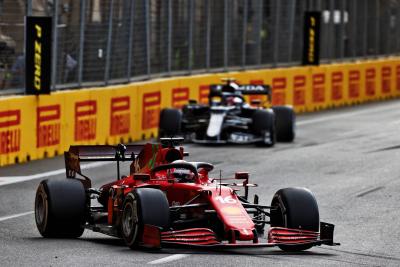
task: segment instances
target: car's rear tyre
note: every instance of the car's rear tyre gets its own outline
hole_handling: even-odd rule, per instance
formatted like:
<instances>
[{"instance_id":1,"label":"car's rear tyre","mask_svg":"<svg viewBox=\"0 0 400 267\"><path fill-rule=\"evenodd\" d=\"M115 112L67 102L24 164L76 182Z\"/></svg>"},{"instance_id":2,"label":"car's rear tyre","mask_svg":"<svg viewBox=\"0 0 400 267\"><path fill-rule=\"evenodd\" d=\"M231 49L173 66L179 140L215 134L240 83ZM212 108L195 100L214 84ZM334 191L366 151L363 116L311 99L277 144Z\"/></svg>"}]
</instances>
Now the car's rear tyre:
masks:
<instances>
[{"instance_id":1,"label":"car's rear tyre","mask_svg":"<svg viewBox=\"0 0 400 267\"><path fill-rule=\"evenodd\" d=\"M165 137L173 137L178 135L181 133L182 113L180 110L171 108L167 108L162 110L160 114L159 129L159 136L160 138Z\"/></svg>"},{"instance_id":2,"label":"car's rear tyre","mask_svg":"<svg viewBox=\"0 0 400 267\"><path fill-rule=\"evenodd\" d=\"M295 136L295 124L296 118L295 113L292 107L286 106L276 106L272 108L275 114L276 118L276 123L277 141L282 142L291 142L294 140Z\"/></svg>"},{"instance_id":3,"label":"car's rear tyre","mask_svg":"<svg viewBox=\"0 0 400 267\"><path fill-rule=\"evenodd\" d=\"M144 225L146 224L159 227L164 230L169 228L170 222L170 216L168 200L162 191L152 188L139 188L131 191L125 198L123 206L123 211L121 225L121 233L124 240L128 247L132 249L136 248L142 242L143 230Z\"/></svg>"},{"instance_id":4,"label":"car's rear tyre","mask_svg":"<svg viewBox=\"0 0 400 267\"><path fill-rule=\"evenodd\" d=\"M83 185L79 180L71 179L64 179L60 180L45 180L40 183L37 190L35 200L35 219L38 230L43 237L52 238L58 237L61 238L76 238L81 236L84 230L83 226L86 206L86 193Z\"/></svg>"},{"instance_id":5,"label":"car's rear tyre","mask_svg":"<svg viewBox=\"0 0 400 267\"><path fill-rule=\"evenodd\" d=\"M297 229L308 230L318 232L320 223L318 206L314 195L307 188L285 188L277 191L272 199L271 206L275 208L271 210L271 227L283 227ZM299 251L306 250L312 247L312 245L281 245L280 248L285 251Z\"/></svg>"},{"instance_id":6,"label":"car's rear tyre","mask_svg":"<svg viewBox=\"0 0 400 267\"><path fill-rule=\"evenodd\" d=\"M274 145L276 141L275 119L275 115L273 111L269 109L265 109L267 110L256 110L253 115L252 118L252 129L255 135L257 136L261 136L262 137L262 141L256 143L257 145L266 146L270 147Z\"/></svg>"}]
</instances>

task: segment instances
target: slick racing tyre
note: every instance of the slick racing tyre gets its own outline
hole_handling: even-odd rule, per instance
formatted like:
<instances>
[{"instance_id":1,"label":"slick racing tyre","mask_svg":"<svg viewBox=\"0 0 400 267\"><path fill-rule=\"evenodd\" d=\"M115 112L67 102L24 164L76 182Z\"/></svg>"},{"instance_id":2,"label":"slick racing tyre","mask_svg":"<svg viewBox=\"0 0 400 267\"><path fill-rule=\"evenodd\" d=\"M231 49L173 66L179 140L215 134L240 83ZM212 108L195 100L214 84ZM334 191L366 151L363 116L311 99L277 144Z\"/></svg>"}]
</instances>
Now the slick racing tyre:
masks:
<instances>
[{"instance_id":1,"label":"slick racing tyre","mask_svg":"<svg viewBox=\"0 0 400 267\"><path fill-rule=\"evenodd\" d=\"M271 109L268 109L264 110L256 110L253 115L252 118L252 129L255 135L257 136L261 136L262 137L262 141L258 142L257 145L265 146L269 146L270 147L274 145L276 141L275 119L275 115Z\"/></svg>"},{"instance_id":2,"label":"slick racing tyre","mask_svg":"<svg viewBox=\"0 0 400 267\"><path fill-rule=\"evenodd\" d=\"M291 142L294 140L295 136L295 115L294 111L291 107L287 106L275 106L277 107L272 107L276 117L276 131L277 141L280 142Z\"/></svg>"},{"instance_id":3,"label":"slick racing tyre","mask_svg":"<svg viewBox=\"0 0 400 267\"><path fill-rule=\"evenodd\" d=\"M271 210L270 220L271 218L271 227L282 227L296 229L308 230L318 232L320 223L318 206L314 196L307 188L285 188L277 191L272 199L271 206L275 208ZM280 248L285 251L299 251L306 250L312 247L312 245L279 245Z\"/></svg>"},{"instance_id":4,"label":"slick racing tyre","mask_svg":"<svg viewBox=\"0 0 400 267\"><path fill-rule=\"evenodd\" d=\"M84 230L84 221L86 205L86 193L83 185L79 180L73 179L64 179L60 180L45 180L40 183L37 190L35 200L35 219L38 230L43 237L52 238L58 237L61 238L76 238L81 236Z\"/></svg>"},{"instance_id":5,"label":"slick racing tyre","mask_svg":"<svg viewBox=\"0 0 400 267\"><path fill-rule=\"evenodd\" d=\"M152 188L139 188L131 191L125 198L123 209L121 225L121 233L126 244L132 249L136 248L141 243L143 234L143 228L145 224L159 227L163 229L168 229L170 224L170 216L168 200L162 191Z\"/></svg>"},{"instance_id":6,"label":"slick racing tyre","mask_svg":"<svg viewBox=\"0 0 400 267\"><path fill-rule=\"evenodd\" d=\"M181 111L177 109L167 108L162 110L160 114L159 129L159 138L166 137L173 137L180 134L181 131L182 115Z\"/></svg>"}]
</instances>

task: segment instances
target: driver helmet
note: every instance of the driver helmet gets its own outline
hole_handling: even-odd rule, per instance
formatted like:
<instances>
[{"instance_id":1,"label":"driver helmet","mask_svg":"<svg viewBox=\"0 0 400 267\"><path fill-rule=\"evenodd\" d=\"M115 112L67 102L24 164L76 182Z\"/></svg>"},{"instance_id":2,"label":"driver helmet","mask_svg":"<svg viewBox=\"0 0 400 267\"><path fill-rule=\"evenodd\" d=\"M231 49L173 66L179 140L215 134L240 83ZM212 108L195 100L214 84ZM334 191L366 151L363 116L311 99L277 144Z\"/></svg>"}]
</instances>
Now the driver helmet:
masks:
<instances>
[{"instance_id":1,"label":"driver helmet","mask_svg":"<svg viewBox=\"0 0 400 267\"><path fill-rule=\"evenodd\" d=\"M173 177L174 178L179 182L184 182L191 181L194 179L195 175L193 172L188 169L182 168L175 168L171 173ZM187 163L187 161L181 160L177 160L172 163L183 163L181 162Z\"/></svg>"}]
</instances>

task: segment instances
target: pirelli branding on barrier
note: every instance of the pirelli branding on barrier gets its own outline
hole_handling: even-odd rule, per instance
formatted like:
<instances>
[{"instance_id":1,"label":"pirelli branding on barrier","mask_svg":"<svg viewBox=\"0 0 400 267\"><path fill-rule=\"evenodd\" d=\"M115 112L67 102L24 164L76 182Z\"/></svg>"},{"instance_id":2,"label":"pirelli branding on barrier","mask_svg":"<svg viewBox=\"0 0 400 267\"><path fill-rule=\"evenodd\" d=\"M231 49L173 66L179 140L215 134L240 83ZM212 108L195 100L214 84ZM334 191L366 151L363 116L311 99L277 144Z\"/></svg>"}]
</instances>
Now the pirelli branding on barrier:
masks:
<instances>
[{"instance_id":1,"label":"pirelli branding on barrier","mask_svg":"<svg viewBox=\"0 0 400 267\"><path fill-rule=\"evenodd\" d=\"M189 98L189 88L187 87L183 87L181 88L174 88L172 91L172 101L171 106L175 108L180 108L188 102Z\"/></svg>"},{"instance_id":2,"label":"pirelli branding on barrier","mask_svg":"<svg viewBox=\"0 0 400 267\"><path fill-rule=\"evenodd\" d=\"M381 72L381 83L382 93L386 95L386 94L390 93L391 89L391 68L388 66L383 66Z\"/></svg>"},{"instance_id":3,"label":"pirelli branding on barrier","mask_svg":"<svg viewBox=\"0 0 400 267\"><path fill-rule=\"evenodd\" d=\"M97 102L94 100L87 100L89 101L75 102L75 118L74 141L88 141L96 139L97 109Z\"/></svg>"},{"instance_id":4,"label":"pirelli branding on barrier","mask_svg":"<svg viewBox=\"0 0 400 267\"><path fill-rule=\"evenodd\" d=\"M349 72L349 80L348 84L349 92L349 98L354 99L354 98L358 98L360 95L360 91L361 75L359 70L352 70L350 71Z\"/></svg>"},{"instance_id":5,"label":"pirelli branding on barrier","mask_svg":"<svg viewBox=\"0 0 400 267\"><path fill-rule=\"evenodd\" d=\"M304 33L303 56L303 65L319 65L319 46L320 32L321 12L305 12L304 19Z\"/></svg>"},{"instance_id":6,"label":"pirelli branding on barrier","mask_svg":"<svg viewBox=\"0 0 400 267\"><path fill-rule=\"evenodd\" d=\"M374 96L376 92L376 72L375 68L367 68L365 72L365 94L370 97Z\"/></svg>"},{"instance_id":7,"label":"pirelli branding on barrier","mask_svg":"<svg viewBox=\"0 0 400 267\"><path fill-rule=\"evenodd\" d=\"M287 81L286 77L276 77L272 79L272 104L275 105L284 105L286 101L285 100L286 94L285 96L285 91L287 87Z\"/></svg>"},{"instance_id":8,"label":"pirelli branding on barrier","mask_svg":"<svg viewBox=\"0 0 400 267\"><path fill-rule=\"evenodd\" d=\"M51 30L51 17L38 17L26 16L25 51L26 77L25 75L26 83L26 93L35 95L44 94L50 94L51 66L51 37L52 39Z\"/></svg>"},{"instance_id":9,"label":"pirelli branding on barrier","mask_svg":"<svg viewBox=\"0 0 400 267\"><path fill-rule=\"evenodd\" d=\"M206 104L207 104L209 100L208 99L209 92L210 90L209 85L200 85L199 88L199 103Z\"/></svg>"},{"instance_id":10,"label":"pirelli branding on barrier","mask_svg":"<svg viewBox=\"0 0 400 267\"><path fill-rule=\"evenodd\" d=\"M131 112L130 99L128 95L123 97L117 97L111 99L110 115L110 134L111 136L128 134L130 130Z\"/></svg>"},{"instance_id":11,"label":"pirelli branding on barrier","mask_svg":"<svg viewBox=\"0 0 400 267\"><path fill-rule=\"evenodd\" d=\"M0 154L6 154L19 152L21 148L21 110L8 110L0 112Z\"/></svg>"},{"instance_id":12,"label":"pirelli branding on barrier","mask_svg":"<svg viewBox=\"0 0 400 267\"><path fill-rule=\"evenodd\" d=\"M313 103L317 103L320 104L324 103L325 99L325 74L323 73L312 74L312 99Z\"/></svg>"},{"instance_id":13,"label":"pirelli branding on barrier","mask_svg":"<svg viewBox=\"0 0 400 267\"><path fill-rule=\"evenodd\" d=\"M162 92L158 91L156 92L146 93L143 95L142 104L142 130L146 130L158 127L159 121L159 117L161 106L161 93Z\"/></svg>"},{"instance_id":14,"label":"pirelli branding on barrier","mask_svg":"<svg viewBox=\"0 0 400 267\"><path fill-rule=\"evenodd\" d=\"M302 75L297 75L293 77L293 91L294 89L293 96L293 105L296 106L301 106L305 105L306 101L306 76Z\"/></svg>"},{"instance_id":15,"label":"pirelli branding on barrier","mask_svg":"<svg viewBox=\"0 0 400 267\"><path fill-rule=\"evenodd\" d=\"M332 72L331 77L331 98L333 101L337 101L342 99L343 97L343 87L344 83L343 72L339 71L334 71L336 72Z\"/></svg>"},{"instance_id":16,"label":"pirelli branding on barrier","mask_svg":"<svg viewBox=\"0 0 400 267\"><path fill-rule=\"evenodd\" d=\"M397 65L396 68L396 90L399 91L400 91L400 65Z\"/></svg>"},{"instance_id":17,"label":"pirelli branding on barrier","mask_svg":"<svg viewBox=\"0 0 400 267\"><path fill-rule=\"evenodd\" d=\"M37 112L37 118L36 147L39 148L52 146L59 145L61 140L61 108L59 104L55 104L57 105L53 105L43 106L37 107L36 114Z\"/></svg>"}]
</instances>

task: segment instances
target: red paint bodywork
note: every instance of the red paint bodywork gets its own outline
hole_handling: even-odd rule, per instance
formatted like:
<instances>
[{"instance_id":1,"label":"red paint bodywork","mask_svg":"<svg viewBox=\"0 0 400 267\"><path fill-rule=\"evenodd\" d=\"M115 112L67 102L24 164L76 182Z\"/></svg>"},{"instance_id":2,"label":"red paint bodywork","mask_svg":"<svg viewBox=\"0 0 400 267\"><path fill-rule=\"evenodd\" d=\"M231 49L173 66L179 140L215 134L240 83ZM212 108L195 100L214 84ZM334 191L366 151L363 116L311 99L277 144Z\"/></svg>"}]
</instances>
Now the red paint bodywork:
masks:
<instances>
[{"instance_id":1,"label":"red paint bodywork","mask_svg":"<svg viewBox=\"0 0 400 267\"><path fill-rule=\"evenodd\" d=\"M248 172L235 172L235 178L211 178L208 173L212 170L212 165L208 163L193 162L189 163L182 160L185 154L184 148L167 147L157 144L148 144L127 146L122 153L115 147L105 146L73 146L65 154L67 178L75 178L76 172L87 180L82 180L86 189L90 191L91 187L91 180L80 172L80 160L87 161L105 160L118 161L131 161L129 175L120 177L116 181L103 185L98 192L98 200L103 206L107 212L107 227L120 228L125 196L136 188L150 187L158 189L164 192L168 201L173 222L170 229L161 229L152 225L144 225L141 241L143 246L152 247L159 247L163 245L179 245L201 247L269 247L281 245L295 245L304 244L319 245L324 244L333 245L333 237L325 232L314 232L294 229L271 227L267 234L268 242L260 243L255 225L249 209L258 205L244 202L244 198L237 195L237 186L244 187L246 199L248 192L248 187L253 185L248 183ZM241 183L224 184L226 180L233 179ZM326 227L330 228L333 236L333 225L324 223ZM179 173L182 169L186 171L184 178ZM174 209L184 209L184 212L174 212ZM95 224L91 229L95 232L97 228ZM196 219L205 220L200 224ZM180 226L179 221L185 223Z\"/></svg>"},{"instance_id":2,"label":"red paint bodywork","mask_svg":"<svg viewBox=\"0 0 400 267\"><path fill-rule=\"evenodd\" d=\"M238 240L255 240L255 226L251 218L243 206L232 188L227 186L220 186L218 179L213 179L209 177L207 170L201 168L198 172L198 177L189 182L181 183L165 170L154 173L151 172L152 168L164 164L171 163L166 160L168 153L173 154L172 149L183 159L183 148L178 149L174 148L162 148L160 145L146 144L140 154L131 165L131 174L117 181L104 185L99 189L103 192L109 192L111 188L116 191L118 189L122 189L125 196L134 188L147 187L153 187L158 188L165 193L169 202L170 206L185 204L196 196L202 194L198 200L190 204L209 202L211 208L215 210L219 219L224 223L224 229L226 233L235 232ZM106 194L99 197L105 205L105 197L108 196L108 204L109 223L113 223L114 208L118 203L114 203L110 194ZM151 178L143 182L143 179L147 175ZM203 212L199 210L196 212Z\"/></svg>"}]
</instances>

